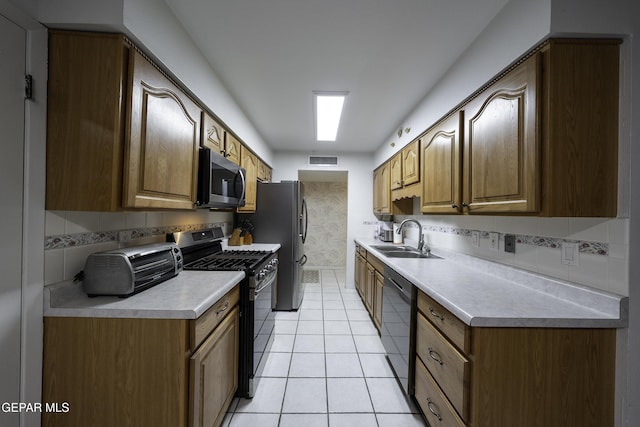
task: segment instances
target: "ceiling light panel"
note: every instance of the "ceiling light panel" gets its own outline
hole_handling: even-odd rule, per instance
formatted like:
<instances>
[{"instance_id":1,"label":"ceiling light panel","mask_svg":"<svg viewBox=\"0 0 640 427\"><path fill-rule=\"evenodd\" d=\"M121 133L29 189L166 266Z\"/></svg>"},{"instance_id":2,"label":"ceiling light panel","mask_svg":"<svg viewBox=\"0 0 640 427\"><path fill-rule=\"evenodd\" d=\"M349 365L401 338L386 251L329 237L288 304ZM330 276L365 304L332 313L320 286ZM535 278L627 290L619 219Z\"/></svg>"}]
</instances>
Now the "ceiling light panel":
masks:
<instances>
[{"instance_id":1,"label":"ceiling light panel","mask_svg":"<svg viewBox=\"0 0 640 427\"><path fill-rule=\"evenodd\" d=\"M320 141L331 142L336 140L336 138L345 100L349 92L314 92L315 128L316 141Z\"/></svg>"}]
</instances>

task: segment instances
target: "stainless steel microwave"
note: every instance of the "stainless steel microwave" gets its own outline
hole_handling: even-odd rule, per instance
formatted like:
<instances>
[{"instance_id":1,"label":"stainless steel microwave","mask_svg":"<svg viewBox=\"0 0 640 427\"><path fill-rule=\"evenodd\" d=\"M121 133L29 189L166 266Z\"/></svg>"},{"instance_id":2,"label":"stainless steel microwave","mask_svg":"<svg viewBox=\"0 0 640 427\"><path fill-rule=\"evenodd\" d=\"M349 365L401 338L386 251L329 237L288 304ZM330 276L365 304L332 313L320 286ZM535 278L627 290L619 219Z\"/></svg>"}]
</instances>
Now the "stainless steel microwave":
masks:
<instances>
[{"instance_id":1,"label":"stainless steel microwave","mask_svg":"<svg viewBox=\"0 0 640 427\"><path fill-rule=\"evenodd\" d=\"M198 194L197 207L224 209L240 207L245 205L246 181L246 177L245 170L221 155L203 146L199 151Z\"/></svg>"}]
</instances>

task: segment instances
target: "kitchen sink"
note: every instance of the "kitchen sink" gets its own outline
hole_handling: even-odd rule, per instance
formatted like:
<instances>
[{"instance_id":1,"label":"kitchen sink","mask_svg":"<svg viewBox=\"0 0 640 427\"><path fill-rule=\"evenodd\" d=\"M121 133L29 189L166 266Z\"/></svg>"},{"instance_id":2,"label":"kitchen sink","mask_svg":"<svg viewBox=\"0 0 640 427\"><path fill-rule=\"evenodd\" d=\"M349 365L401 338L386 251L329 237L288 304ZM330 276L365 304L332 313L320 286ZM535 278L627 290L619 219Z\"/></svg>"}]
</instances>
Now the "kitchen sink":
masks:
<instances>
[{"instance_id":1,"label":"kitchen sink","mask_svg":"<svg viewBox=\"0 0 640 427\"><path fill-rule=\"evenodd\" d=\"M441 257L434 255L429 252L423 253L412 247L408 246L401 246L384 245L380 246L371 246L372 248L377 250L381 252L384 256L388 257L397 258L410 258L433 259L442 259Z\"/></svg>"}]
</instances>

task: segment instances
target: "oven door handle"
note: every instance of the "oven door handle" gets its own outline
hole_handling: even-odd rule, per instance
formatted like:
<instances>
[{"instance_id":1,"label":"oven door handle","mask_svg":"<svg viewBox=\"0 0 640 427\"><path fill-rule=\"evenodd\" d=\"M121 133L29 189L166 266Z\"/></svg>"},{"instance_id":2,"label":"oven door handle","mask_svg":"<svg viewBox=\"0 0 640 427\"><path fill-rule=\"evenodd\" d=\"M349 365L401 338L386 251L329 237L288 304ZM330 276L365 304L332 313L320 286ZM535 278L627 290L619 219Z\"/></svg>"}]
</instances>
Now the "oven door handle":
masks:
<instances>
[{"instance_id":1,"label":"oven door handle","mask_svg":"<svg viewBox=\"0 0 640 427\"><path fill-rule=\"evenodd\" d=\"M277 274L275 270L273 273L272 271L271 277L262 285L258 288L253 291L254 299L265 289L270 286L275 282Z\"/></svg>"}]
</instances>

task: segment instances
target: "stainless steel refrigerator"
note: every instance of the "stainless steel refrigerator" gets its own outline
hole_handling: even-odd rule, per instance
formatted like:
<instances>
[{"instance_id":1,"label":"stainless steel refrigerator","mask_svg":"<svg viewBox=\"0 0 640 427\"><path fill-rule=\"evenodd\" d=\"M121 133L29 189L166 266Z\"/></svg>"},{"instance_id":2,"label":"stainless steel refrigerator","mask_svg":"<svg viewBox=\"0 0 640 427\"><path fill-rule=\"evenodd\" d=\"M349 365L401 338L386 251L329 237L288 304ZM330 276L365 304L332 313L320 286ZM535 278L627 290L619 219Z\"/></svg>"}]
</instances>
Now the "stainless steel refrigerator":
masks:
<instances>
[{"instance_id":1,"label":"stainless steel refrigerator","mask_svg":"<svg viewBox=\"0 0 640 427\"><path fill-rule=\"evenodd\" d=\"M255 243L280 243L277 286L272 309L287 311L298 310L304 296L303 277L303 266L307 260L304 250L304 243L306 238L308 221L308 214L302 183L298 181L285 181L277 183L258 183L257 190L257 209L255 213L247 215L240 215L241 220L248 219L254 227L252 234Z\"/></svg>"}]
</instances>

